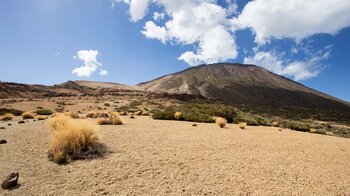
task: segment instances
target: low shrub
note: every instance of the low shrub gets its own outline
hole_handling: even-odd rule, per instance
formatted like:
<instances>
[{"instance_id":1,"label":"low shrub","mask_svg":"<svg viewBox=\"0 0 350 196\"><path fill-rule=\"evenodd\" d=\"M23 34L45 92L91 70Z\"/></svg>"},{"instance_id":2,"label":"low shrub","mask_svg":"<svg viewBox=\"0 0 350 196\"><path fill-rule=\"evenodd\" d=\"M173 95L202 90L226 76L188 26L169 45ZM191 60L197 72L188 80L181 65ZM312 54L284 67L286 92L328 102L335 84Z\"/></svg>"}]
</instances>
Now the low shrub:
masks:
<instances>
[{"instance_id":1,"label":"low shrub","mask_svg":"<svg viewBox=\"0 0 350 196\"><path fill-rule=\"evenodd\" d=\"M10 113L16 116L18 116L22 115L23 111L15 109L1 108L0 109L0 115L4 115L5 114Z\"/></svg>"},{"instance_id":2,"label":"low shrub","mask_svg":"<svg viewBox=\"0 0 350 196\"><path fill-rule=\"evenodd\" d=\"M272 125L271 121L263 117L259 116L255 116L255 119L259 125L264 126L271 126Z\"/></svg>"},{"instance_id":3,"label":"low shrub","mask_svg":"<svg viewBox=\"0 0 350 196\"><path fill-rule=\"evenodd\" d=\"M54 113L49 109L38 109L40 110L35 110L37 111L33 112L39 115L51 115Z\"/></svg>"},{"instance_id":4,"label":"low shrub","mask_svg":"<svg viewBox=\"0 0 350 196\"><path fill-rule=\"evenodd\" d=\"M114 112L115 113L111 113L111 115L107 118L98 118L96 122L98 123L96 124L103 125L122 125L123 123L121 118L119 114Z\"/></svg>"},{"instance_id":5,"label":"low shrub","mask_svg":"<svg viewBox=\"0 0 350 196\"><path fill-rule=\"evenodd\" d=\"M28 112L25 112L21 115L23 120L30 119L34 119L34 115L32 113Z\"/></svg>"},{"instance_id":6,"label":"low shrub","mask_svg":"<svg viewBox=\"0 0 350 196\"><path fill-rule=\"evenodd\" d=\"M259 123L252 117L246 115L240 114L241 115L237 116L236 121L237 123L244 122L248 124L246 125L253 126L259 126Z\"/></svg>"},{"instance_id":7,"label":"low shrub","mask_svg":"<svg viewBox=\"0 0 350 196\"><path fill-rule=\"evenodd\" d=\"M9 121L13 119L14 118L14 114L10 113L7 113L5 114L0 117L2 121Z\"/></svg>"},{"instance_id":8,"label":"low shrub","mask_svg":"<svg viewBox=\"0 0 350 196\"><path fill-rule=\"evenodd\" d=\"M246 128L247 124L246 122L241 122L239 123L238 124L239 128L244 129Z\"/></svg>"},{"instance_id":9,"label":"low shrub","mask_svg":"<svg viewBox=\"0 0 350 196\"><path fill-rule=\"evenodd\" d=\"M292 130L300 131L305 132L309 132L311 127L309 124L296 122L294 121L283 121L279 123L283 126L282 127L291 129Z\"/></svg>"},{"instance_id":10,"label":"low shrub","mask_svg":"<svg viewBox=\"0 0 350 196\"><path fill-rule=\"evenodd\" d=\"M88 112L86 116L88 118L97 118L96 112L92 111L90 112Z\"/></svg>"},{"instance_id":11,"label":"low shrub","mask_svg":"<svg viewBox=\"0 0 350 196\"><path fill-rule=\"evenodd\" d=\"M175 119L178 120L182 120L183 118L183 116L181 112L175 112L174 115Z\"/></svg>"},{"instance_id":12,"label":"low shrub","mask_svg":"<svg viewBox=\"0 0 350 196\"><path fill-rule=\"evenodd\" d=\"M224 128L226 125L226 121L227 123L226 119L222 118L223 117L219 117L217 118L216 118L215 122L220 128Z\"/></svg>"},{"instance_id":13,"label":"low shrub","mask_svg":"<svg viewBox=\"0 0 350 196\"><path fill-rule=\"evenodd\" d=\"M53 128L52 136L49 145L48 155L49 159L59 164L70 162L72 160L80 159L91 158L102 155L102 151L101 146L99 142L99 138L95 130L96 128L93 122L85 120L78 120L70 118L64 115L59 116L54 118L60 118L60 120L54 119L50 122L50 127ZM62 122L64 124L62 127Z\"/></svg>"}]
</instances>

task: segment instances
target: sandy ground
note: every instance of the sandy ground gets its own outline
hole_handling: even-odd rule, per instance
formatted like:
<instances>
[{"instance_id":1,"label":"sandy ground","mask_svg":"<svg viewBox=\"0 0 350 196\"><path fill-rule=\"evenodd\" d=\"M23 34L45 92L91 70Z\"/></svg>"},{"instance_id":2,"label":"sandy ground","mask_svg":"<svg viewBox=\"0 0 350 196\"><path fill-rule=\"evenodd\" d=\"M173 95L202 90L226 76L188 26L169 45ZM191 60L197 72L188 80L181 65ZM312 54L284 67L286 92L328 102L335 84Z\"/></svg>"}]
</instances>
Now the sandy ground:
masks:
<instances>
[{"instance_id":1,"label":"sandy ground","mask_svg":"<svg viewBox=\"0 0 350 196\"><path fill-rule=\"evenodd\" d=\"M113 152L100 159L75 161L67 165L61 166L49 161L46 152L50 132L45 121L35 122L29 122L21 125L14 122L9 126L1 121L0 126L6 126L5 130L0 129L0 139L6 139L9 143L0 145L0 176L1 180L12 171L18 171L20 175L18 188L10 191L0 189L0 195L350 195L350 139L284 130L279 132L277 128L259 127L250 127L246 130L241 130L235 125L230 124L226 129L220 129L214 124L205 124L197 123L199 127L192 127L193 122L159 121L153 120L148 117L139 117L132 119L124 117L125 125L119 126L105 126L100 129L101 139Z\"/></svg>"}]
</instances>

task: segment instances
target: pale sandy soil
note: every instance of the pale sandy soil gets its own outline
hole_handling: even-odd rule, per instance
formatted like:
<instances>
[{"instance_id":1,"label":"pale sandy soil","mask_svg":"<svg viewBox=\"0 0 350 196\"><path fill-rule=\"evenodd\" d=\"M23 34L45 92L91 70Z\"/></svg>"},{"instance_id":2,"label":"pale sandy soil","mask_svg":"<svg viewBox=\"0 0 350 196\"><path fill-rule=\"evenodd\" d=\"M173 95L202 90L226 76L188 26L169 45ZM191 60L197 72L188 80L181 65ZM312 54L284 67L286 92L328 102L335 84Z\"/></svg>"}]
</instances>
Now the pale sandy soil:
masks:
<instances>
[{"instance_id":1,"label":"pale sandy soil","mask_svg":"<svg viewBox=\"0 0 350 196\"><path fill-rule=\"evenodd\" d=\"M275 128L259 127L250 127L246 130L241 130L235 125L229 125L224 129L220 129L214 124L205 124L197 123L199 127L192 127L192 122L160 121L153 120L148 117L139 117L132 119L124 117L125 125L119 126L105 126L100 129L101 139L113 152L100 159L75 161L67 165L61 166L49 161L46 152L50 132L47 127L45 121L31 122L21 125L13 122L11 127L1 121L0 126L5 126L6 130L0 130L0 139L6 139L9 143L0 145L0 176L1 180L12 171L20 172L19 187L10 191L0 190L0 195L158 195L350 195L350 139L318 135L287 130L279 131Z\"/></svg>"}]
</instances>

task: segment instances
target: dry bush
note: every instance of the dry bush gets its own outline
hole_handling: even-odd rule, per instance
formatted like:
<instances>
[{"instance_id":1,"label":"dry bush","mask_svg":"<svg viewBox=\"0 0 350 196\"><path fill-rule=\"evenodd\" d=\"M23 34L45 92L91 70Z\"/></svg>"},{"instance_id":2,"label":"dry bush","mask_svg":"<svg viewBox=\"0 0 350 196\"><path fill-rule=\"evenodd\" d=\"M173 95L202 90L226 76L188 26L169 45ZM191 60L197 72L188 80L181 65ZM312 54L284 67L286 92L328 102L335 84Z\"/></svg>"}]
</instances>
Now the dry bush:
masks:
<instances>
[{"instance_id":1,"label":"dry bush","mask_svg":"<svg viewBox=\"0 0 350 196\"><path fill-rule=\"evenodd\" d=\"M107 118L110 116L106 113L102 112L97 112L96 115L97 118Z\"/></svg>"},{"instance_id":2,"label":"dry bush","mask_svg":"<svg viewBox=\"0 0 350 196\"><path fill-rule=\"evenodd\" d=\"M50 122L51 129L53 130L48 152L49 159L59 164L68 162L72 160L80 159L84 158L88 158L101 155L101 147L98 136L95 131L95 126L93 122L85 120L79 120L73 119L64 115L60 115L60 116L53 118Z\"/></svg>"},{"instance_id":3,"label":"dry bush","mask_svg":"<svg viewBox=\"0 0 350 196\"><path fill-rule=\"evenodd\" d=\"M25 112L21 115L23 120L30 119L34 119L34 115L32 113L28 112Z\"/></svg>"},{"instance_id":4,"label":"dry bush","mask_svg":"<svg viewBox=\"0 0 350 196\"><path fill-rule=\"evenodd\" d=\"M98 123L96 124L103 125L122 125L123 123L121 118L119 114L119 113L112 114L114 113L112 113L109 118L98 118L96 122Z\"/></svg>"},{"instance_id":5,"label":"dry bush","mask_svg":"<svg viewBox=\"0 0 350 196\"><path fill-rule=\"evenodd\" d=\"M244 129L246 128L247 124L246 122L239 122L238 124L239 128Z\"/></svg>"},{"instance_id":6,"label":"dry bush","mask_svg":"<svg viewBox=\"0 0 350 196\"><path fill-rule=\"evenodd\" d=\"M97 118L96 112L92 111L91 111L87 113L86 117L89 118Z\"/></svg>"},{"instance_id":7,"label":"dry bush","mask_svg":"<svg viewBox=\"0 0 350 196\"><path fill-rule=\"evenodd\" d=\"M310 131L310 133L317 133L317 130L313 128L311 128Z\"/></svg>"},{"instance_id":8,"label":"dry bush","mask_svg":"<svg viewBox=\"0 0 350 196\"><path fill-rule=\"evenodd\" d=\"M182 113L180 112L175 112L174 115L175 119L178 120L182 119L183 117Z\"/></svg>"},{"instance_id":9,"label":"dry bush","mask_svg":"<svg viewBox=\"0 0 350 196\"><path fill-rule=\"evenodd\" d=\"M42 120L46 120L48 118L45 116L40 116L42 115L36 117L36 119L40 121Z\"/></svg>"},{"instance_id":10,"label":"dry bush","mask_svg":"<svg viewBox=\"0 0 350 196\"><path fill-rule=\"evenodd\" d=\"M219 127L224 128L226 125L226 119L222 118L223 117L219 117L217 118L216 118L215 122Z\"/></svg>"},{"instance_id":11,"label":"dry bush","mask_svg":"<svg viewBox=\"0 0 350 196\"><path fill-rule=\"evenodd\" d=\"M72 112L65 112L64 115L68 116L74 119L79 119L80 118L79 115Z\"/></svg>"},{"instance_id":12,"label":"dry bush","mask_svg":"<svg viewBox=\"0 0 350 196\"><path fill-rule=\"evenodd\" d=\"M272 123L273 128L274 127L278 127L279 125L279 123L275 121L273 122Z\"/></svg>"},{"instance_id":13,"label":"dry bush","mask_svg":"<svg viewBox=\"0 0 350 196\"><path fill-rule=\"evenodd\" d=\"M70 126L71 120L72 118L63 114L58 114L57 116L50 119L49 121L49 125L51 130L54 131L66 130Z\"/></svg>"},{"instance_id":14,"label":"dry bush","mask_svg":"<svg viewBox=\"0 0 350 196\"><path fill-rule=\"evenodd\" d=\"M15 116L11 113L7 113L1 116L1 120L5 121L9 121L13 119L14 117Z\"/></svg>"}]
</instances>

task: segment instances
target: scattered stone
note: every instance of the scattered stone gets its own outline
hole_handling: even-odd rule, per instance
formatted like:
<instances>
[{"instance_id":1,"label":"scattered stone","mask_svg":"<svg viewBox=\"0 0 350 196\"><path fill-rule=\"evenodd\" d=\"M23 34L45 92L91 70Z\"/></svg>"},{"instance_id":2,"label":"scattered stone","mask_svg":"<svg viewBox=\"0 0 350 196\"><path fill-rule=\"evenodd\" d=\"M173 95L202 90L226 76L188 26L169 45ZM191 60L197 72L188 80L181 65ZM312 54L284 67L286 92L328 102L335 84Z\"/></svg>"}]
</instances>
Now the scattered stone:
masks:
<instances>
[{"instance_id":1,"label":"scattered stone","mask_svg":"<svg viewBox=\"0 0 350 196\"><path fill-rule=\"evenodd\" d=\"M130 117L131 119L135 119L135 118L132 114Z\"/></svg>"},{"instance_id":2,"label":"scattered stone","mask_svg":"<svg viewBox=\"0 0 350 196\"><path fill-rule=\"evenodd\" d=\"M197 127L197 124L194 124L191 126L196 127Z\"/></svg>"},{"instance_id":3,"label":"scattered stone","mask_svg":"<svg viewBox=\"0 0 350 196\"><path fill-rule=\"evenodd\" d=\"M13 172L15 173L11 173L9 176L8 175L2 183L1 185L3 189L10 189L16 187L18 184L19 173L17 172Z\"/></svg>"},{"instance_id":4,"label":"scattered stone","mask_svg":"<svg viewBox=\"0 0 350 196\"><path fill-rule=\"evenodd\" d=\"M26 122L24 121L19 121L18 124L24 124Z\"/></svg>"},{"instance_id":5,"label":"scattered stone","mask_svg":"<svg viewBox=\"0 0 350 196\"><path fill-rule=\"evenodd\" d=\"M0 127L0 129L5 129L5 127Z\"/></svg>"},{"instance_id":6,"label":"scattered stone","mask_svg":"<svg viewBox=\"0 0 350 196\"><path fill-rule=\"evenodd\" d=\"M5 140L0 140L0 144L6 144L8 142Z\"/></svg>"},{"instance_id":7,"label":"scattered stone","mask_svg":"<svg viewBox=\"0 0 350 196\"><path fill-rule=\"evenodd\" d=\"M34 119L33 122L36 122L38 120Z\"/></svg>"},{"instance_id":8,"label":"scattered stone","mask_svg":"<svg viewBox=\"0 0 350 196\"><path fill-rule=\"evenodd\" d=\"M9 126L13 125L9 123L10 124L6 124Z\"/></svg>"},{"instance_id":9,"label":"scattered stone","mask_svg":"<svg viewBox=\"0 0 350 196\"><path fill-rule=\"evenodd\" d=\"M282 128L279 128L278 131L282 131Z\"/></svg>"}]
</instances>

